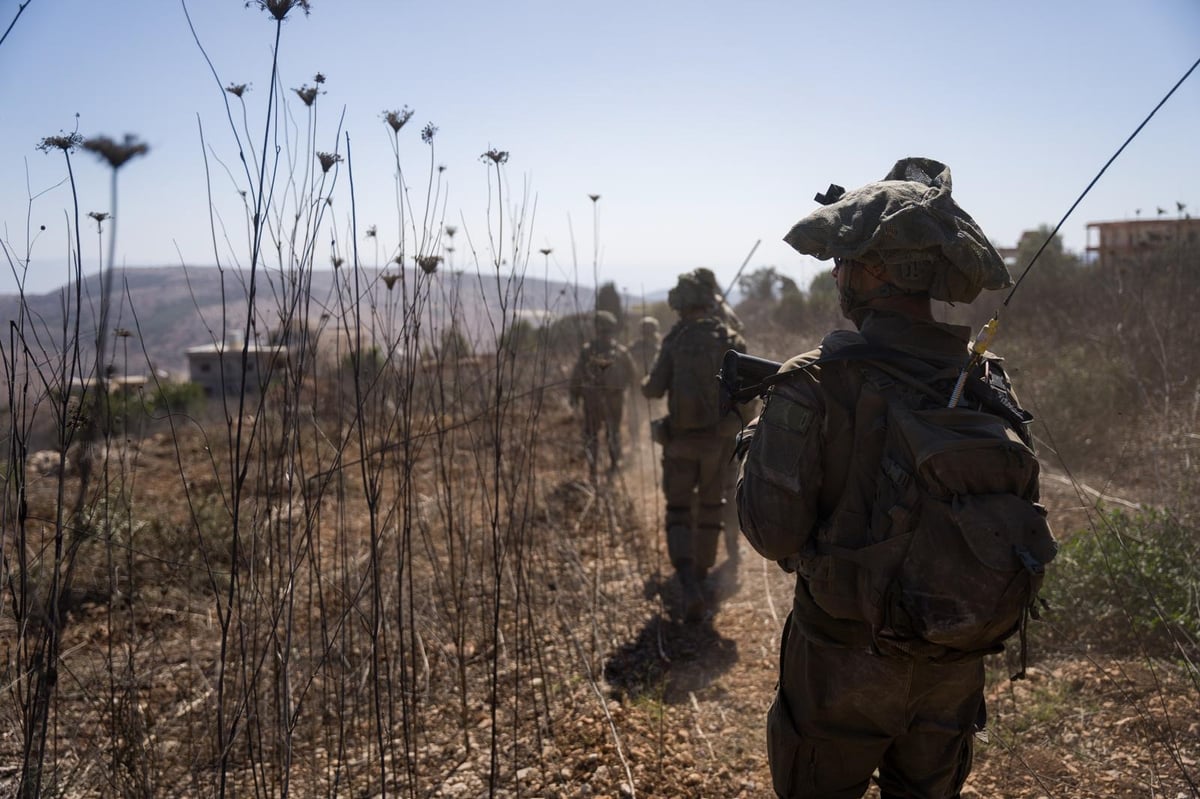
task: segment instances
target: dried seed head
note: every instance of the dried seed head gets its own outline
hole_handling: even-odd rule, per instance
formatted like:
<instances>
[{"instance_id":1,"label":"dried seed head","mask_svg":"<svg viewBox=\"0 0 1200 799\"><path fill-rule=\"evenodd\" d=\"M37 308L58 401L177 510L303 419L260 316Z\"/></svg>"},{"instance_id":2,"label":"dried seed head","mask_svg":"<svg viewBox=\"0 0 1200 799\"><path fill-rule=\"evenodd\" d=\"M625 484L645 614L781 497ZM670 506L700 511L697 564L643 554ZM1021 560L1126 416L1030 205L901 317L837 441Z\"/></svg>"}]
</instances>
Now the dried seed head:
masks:
<instances>
[{"instance_id":1,"label":"dried seed head","mask_svg":"<svg viewBox=\"0 0 1200 799\"><path fill-rule=\"evenodd\" d=\"M344 259L341 257L336 255L331 257L331 262L334 269L340 268L344 263Z\"/></svg>"},{"instance_id":2,"label":"dried seed head","mask_svg":"<svg viewBox=\"0 0 1200 799\"><path fill-rule=\"evenodd\" d=\"M341 154L322 152L318 152L317 157L322 168L323 173L327 173L331 167L343 160Z\"/></svg>"},{"instance_id":3,"label":"dried seed head","mask_svg":"<svg viewBox=\"0 0 1200 799\"><path fill-rule=\"evenodd\" d=\"M404 254L397 254L391 261L396 264L402 268L404 264Z\"/></svg>"},{"instance_id":4,"label":"dried seed head","mask_svg":"<svg viewBox=\"0 0 1200 799\"><path fill-rule=\"evenodd\" d=\"M241 83L243 84L238 84L230 83L225 89L225 91L239 98L242 98L244 94L249 88L249 84Z\"/></svg>"},{"instance_id":5,"label":"dried seed head","mask_svg":"<svg viewBox=\"0 0 1200 799\"><path fill-rule=\"evenodd\" d=\"M589 199L595 204L602 196L598 194L588 194Z\"/></svg>"},{"instance_id":6,"label":"dried seed head","mask_svg":"<svg viewBox=\"0 0 1200 799\"><path fill-rule=\"evenodd\" d=\"M394 133L398 133L401 128L410 120L414 112L405 106L400 110L383 111L382 115L385 121L392 129Z\"/></svg>"},{"instance_id":7,"label":"dried seed head","mask_svg":"<svg viewBox=\"0 0 1200 799\"><path fill-rule=\"evenodd\" d=\"M117 327L114 331L114 335L121 338L127 338L132 336L132 332L127 329L122 327Z\"/></svg>"},{"instance_id":8,"label":"dried seed head","mask_svg":"<svg viewBox=\"0 0 1200 799\"><path fill-rule=\"evenodd\" d=\"M365 236L368 238L377 238L377 228L375 225L371 225L366 229Z\"/></svg>"},{"instance_id":9,"label":"dried seed head","mask_svg":"<svg viewBox=\"0 0 1200 799\"><path fill-rule=\"evenodd\" d=\"M304 83L301 88L293 90L308 108L312 106L320 91L315 87L311 87Z\"/></svg>"},{"instance_id":10,"label":"dried seed head","mask_svg":"<svg viewBox=\"0 0 1200 799\"><path fill-rule=\"evenodd\" d=\"M439 164L437 168L437 172L440 174L444 173L445 170L446 172L447 167L443 164Z\"/></svg>"},{"instance_id":11,"label":"dried seed head","mask_svg":"<svg viewBox=\"0 0 1200 799\"><path fill-rule=\"evenodd\" d=\"M149 148L147 144L138 141L134 134L125 134L122 142L118 142L106 136L91 137L83 142L84 149L94 152L102 159L108 162L112 168L118 169L129 160L137 156L146 154Z\"/></svg>"},{"instance_id":12,"label":"dried seed head","mask_svg":"<svg viewBox=\"0 0 1200 799\"><path fill-rule=\"evenodd\" d=\"M445 227L445 231L446 235L452 239L456 235L457 231L457 227L455 226L449 225Z\"/></svg>"},{"instance_id":13,"label":"dried seed head","mask_svg":"<svg viewBox=\"0 0 1200 799\"><path fill-rule=\"evenodd\" d=\"M58 135L43 138L37 146L38 149L44 152L48 152L54 149L58 149L68 153L73 151L83 143L83 138L77 133L73 132L69 134L61 133Z\"/></svg>"},{"instance_id":14,"label":"dried seed head","mask_svg":"<svg viewBox=\"0 0 1200 799\"><path fill-rule=\"evenodd\" d=\"M102 223L110 217L109 213L105 212L93 211L88 213L89 217L96 221L98 232L102 231Z\"/></svg>"},{"instance_id":15,"label":"dried seed head","mask_svg":"<svg viewBox=\"0 0 1200 799\"><path fill-rule=\"evenodd\" d=\"M323 73L319 72L314 76L314 82L317 84L323 84L326 82L326 78Z\"/></svg>"},{"instance_id":16,"label":"dried seed head","mask_svg":"<svg viewBox=\"0 0 1200 799\"><path fill-rule=\"evenodd\" d=\"M421 134L422 141L428 144L432 144L433 139L439 129L430 122L422 129Z\"/></svg>"},{"instance_id":17,"label":"dried seed head","mask_svg":"<svg viewBox=\"0 0 1200 799\"><path fill-rule=\"evenodd\" d=\"M302 9L307 16L310 12L311 0L246 0L245 7L255 6L266 11L278 21L282 21L292 9L298 7Z\"/></svg>"},{"instance_id":18,"label":"dried seed head","mask_svg":"<svg viewBox=\"0 0 1200 799\"><path fill-rule=\"evenodd\" d=\"M543 248L538 251L545 256L547 256L553 252L552 248Z\"/></svg>"},{"instance_id":19,"label":"dried seed head","mask_svg":"<svg viewBox=\"0 0 1200 799\"><path fill-rule=\"evenodd\" d=\"M492 164L499 165L505 164L509 158L509 152L492 148L481 155L481 161L485 163L491 162Z\"/></svg>"},{"instance_id":20,"label":"dried seed head","mask_svg":"<svg viewBox=\"0 0 1200 799\"><path fill-rule=\"evenodd\" d=\"M381 277L389 291L393 289L394 284L396 283L400 276L399 274L382 273Z\"/></svg>"},{"instance_id":21,"label":"dried seed head","mask_svg":"<svg viewBox=\"0 0 1200 799\"><path fill-rule=\"evenodd\" d=\"M438 266L442 259L441 256L433 255L416 256L417 265L427 274L432 274L436 271Z\"/></svg>"}]
</instances>

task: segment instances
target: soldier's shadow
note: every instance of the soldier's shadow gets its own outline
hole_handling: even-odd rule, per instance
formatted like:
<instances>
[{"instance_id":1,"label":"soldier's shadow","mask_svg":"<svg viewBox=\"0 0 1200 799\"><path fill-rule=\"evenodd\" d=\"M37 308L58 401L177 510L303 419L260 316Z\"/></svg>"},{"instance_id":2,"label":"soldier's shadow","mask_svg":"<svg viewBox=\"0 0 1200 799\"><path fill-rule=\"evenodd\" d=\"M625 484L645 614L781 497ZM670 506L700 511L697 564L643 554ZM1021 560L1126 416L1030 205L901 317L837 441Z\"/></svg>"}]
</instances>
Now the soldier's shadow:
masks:
<instances>
[{"instance_id":1,"label":"soldier's shadow","mask_svg":"<svg viewBox=\"0 0 1200 799\"><path fill-rule=\"evenodd\" d=\"M690 694L703 690L732 667L738 660L737 641L721 636L713 627L711 614L699 622L687 623L664 614L656 614L650 617L634 639L622 645L609 655L604 665L604 676L611 689L625 698L648 698L671 704L688 702Z\"/></svg>"}]
</instances>

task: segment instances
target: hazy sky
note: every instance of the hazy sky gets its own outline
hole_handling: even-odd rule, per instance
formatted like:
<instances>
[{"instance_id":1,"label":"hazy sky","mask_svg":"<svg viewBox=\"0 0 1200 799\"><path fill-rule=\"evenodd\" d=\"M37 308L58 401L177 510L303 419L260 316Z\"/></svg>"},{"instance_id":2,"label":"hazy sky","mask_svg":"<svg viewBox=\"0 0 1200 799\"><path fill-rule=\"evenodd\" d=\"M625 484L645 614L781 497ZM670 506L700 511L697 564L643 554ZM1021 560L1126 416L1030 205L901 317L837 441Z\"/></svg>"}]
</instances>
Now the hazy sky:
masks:
<instances>
[{"instance_id":1,"label":"hazy sky","mask_svg":"<svg viewBox=\"0 0 1200 799\"><path fill-rule=\"evenodd\" d=\"M1195 0L1006 0L1002 2L859 2L651 0L579 3L561 0L313 0L311 16L293 12L281 31L280 83L287 89L327 76L316 104L316 150L345 152L349 134L359 231L376 224L384 248L397 242L393 155L381 111L409 106L416 114L401 134L401 161L419 207L432 155L418 133L430 121L438 127L431 161L444 166L446 222L465 227L480 251L486 245L487 170L478 157L490 147L509 151L507 200L525 201L532 223L530 272L542 274L540 248L551 247L550 276L591 280L593 253L599 251L600 275L635 293L665 288L679 270L706 264L727 282L757 239L763 240L750 266L775 265L805 286L819 265L795 254L779 239L831 181L849 187L880 178L900 156L925 155L950 164L957 199L998 245L1012 245L1024 229L1056 221L1117 147L1200 54L1200 3ZM239 0L191 0L186 4L221 83L213 77L188 28L182 3L171 0L32 0L0 49L0 237L20 256L33 246L26 288L39 293L64 284L70 195L62 154L37 152L41 138L77 127L83 136L136 133L152 151L121 169L117 260L129 266L215 263L201 127L207 144L212 196L226 229L217 236L222 261L244 236L237 192L244 184L220 86L247 82L248 126L260 147L275 25L266 13ZM1174 211L1178 200L1200 213L1200 74L1194 74L1110 170L1063 230L1068 248L1082 250L1087 222ZM82 151L73 157L81 213L109 210L108 168ZM349 230L349 184L343 163L331 220L339 231ZM98 249L94 223L84 219L84 270L96 270ZM288 91L288 111L303 136L308 110ZM0 33L18 12L19 0L0 0ZM15 274L0 258L0 293L16 290ZM327 232L316 264L328 263ZM375 263L374 249L362 249L363 262Z\"/></svg>"}]
</instances>

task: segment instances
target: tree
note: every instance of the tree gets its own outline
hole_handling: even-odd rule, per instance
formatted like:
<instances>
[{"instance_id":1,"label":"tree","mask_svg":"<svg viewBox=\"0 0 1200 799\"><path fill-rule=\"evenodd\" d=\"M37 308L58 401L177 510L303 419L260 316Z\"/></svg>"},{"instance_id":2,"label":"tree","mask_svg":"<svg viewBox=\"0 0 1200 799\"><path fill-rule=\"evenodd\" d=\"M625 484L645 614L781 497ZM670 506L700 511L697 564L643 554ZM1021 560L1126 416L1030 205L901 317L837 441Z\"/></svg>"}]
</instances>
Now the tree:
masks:
<instances>
[{"instance_id":1,"label":"tree","mask_svg":"<svg viewBox=\"0 0 1200 799\"><path fill-rule=\"evenodd\" d=\"M804 315L804 297L794 280L779 273L774 266L759 268L739 278L738 287L742 298L735 310L748 327L767 328L778 325L791 326L799 323Z\"/></svg>"}]
</instances>

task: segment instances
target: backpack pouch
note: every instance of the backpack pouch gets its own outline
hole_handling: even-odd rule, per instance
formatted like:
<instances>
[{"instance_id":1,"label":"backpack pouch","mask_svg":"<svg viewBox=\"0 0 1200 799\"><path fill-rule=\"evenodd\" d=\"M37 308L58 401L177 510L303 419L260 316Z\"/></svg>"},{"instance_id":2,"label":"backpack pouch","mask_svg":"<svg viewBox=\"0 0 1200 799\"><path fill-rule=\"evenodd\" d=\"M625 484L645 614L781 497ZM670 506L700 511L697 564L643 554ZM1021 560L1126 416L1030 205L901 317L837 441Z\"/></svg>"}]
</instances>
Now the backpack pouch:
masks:
<instances>
[{"instance_id":1,"label":"backpack pouch","mask_svg":"<svg viewBox=\"0 0 1200 799\"><path fill-rule=\"evenodd\" d=\"M890 598L888 626L903 637L909 635L962 652L998 651L997 643L1016 630L1042 582L1042 565L1052 559L1055 545L1044 515L1036 505L1011 494L957 496L950 502L925 497L921 506L921 515L905 560L899 572Z\"/></svg>"},{"instance_id":2,"label":"backpack pouch","mask_svg":"<svg viewBox=\"0 0 1200 799\"><path fill-rule=\"evenodd\" d=\"M914 410L893 408L893 418L901 438L910 450L909 454L922 483L927 490L944 499L957 495L1006 493L1027 497L1037 484L1039 469L1035 455L998 416L965 408L941 408Z\"/></svg>"}]
</instances>

